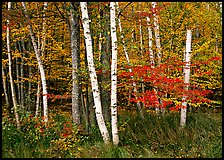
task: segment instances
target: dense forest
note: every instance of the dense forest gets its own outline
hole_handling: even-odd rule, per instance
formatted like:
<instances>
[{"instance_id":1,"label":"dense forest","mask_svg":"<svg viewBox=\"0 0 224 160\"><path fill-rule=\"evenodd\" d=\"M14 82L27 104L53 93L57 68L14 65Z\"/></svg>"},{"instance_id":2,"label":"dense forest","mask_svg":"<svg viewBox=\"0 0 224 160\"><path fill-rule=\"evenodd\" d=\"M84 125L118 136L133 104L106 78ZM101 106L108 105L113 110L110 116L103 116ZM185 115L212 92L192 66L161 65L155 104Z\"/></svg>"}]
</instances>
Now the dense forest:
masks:
<instances>
[{"instance_id":1,"label":"dense forest","mask_svg":"<svg viewBox=\"0 0 224 160\"><path fill-rule=\"evenodd\" d=\"M70 158L91 157L118 158L122 157L175 158L222 158L222 152L222 12L222 2L2 2L2 158L39 158L43 157L54 158L65 157Z\"/></svg>"}]
</instances>

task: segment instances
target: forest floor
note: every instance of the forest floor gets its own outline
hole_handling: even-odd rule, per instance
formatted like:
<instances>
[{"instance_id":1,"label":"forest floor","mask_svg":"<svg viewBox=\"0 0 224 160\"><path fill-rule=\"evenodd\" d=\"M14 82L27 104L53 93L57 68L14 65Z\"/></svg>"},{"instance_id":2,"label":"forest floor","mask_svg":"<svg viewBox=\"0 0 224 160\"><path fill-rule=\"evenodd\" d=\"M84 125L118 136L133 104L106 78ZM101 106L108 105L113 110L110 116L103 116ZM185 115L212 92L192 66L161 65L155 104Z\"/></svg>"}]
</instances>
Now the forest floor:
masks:
<instances>
[{"instance_id":1,"label":"forest floor","mask_svg":"<svg viewBox=\"0 0 224 160\"><path fill-rule=\"evenodd\" d=\"M99 158L222 158L222 113L187 113L187 125L183 130L179 126L180 113L168 113L164 115L156 115L152 113L145 113L145 117L143 120L139 115L135 115L131 112L125 112L119 115L118 119L119 119L118 125L120 142L118 146L109 145L105 147L97 127L92 127L87 133L73 125L68 115L64 114L56 114L56 112L50 112L49 128L45 128L43 121L28 114L21 119L21 131L16 130L15 121L8 115L3 112L2 125L2 158L76 158L90 158L94 157ZM109 122L107 126L110 132L111 131Z\"/></svg>"}]
</instances>

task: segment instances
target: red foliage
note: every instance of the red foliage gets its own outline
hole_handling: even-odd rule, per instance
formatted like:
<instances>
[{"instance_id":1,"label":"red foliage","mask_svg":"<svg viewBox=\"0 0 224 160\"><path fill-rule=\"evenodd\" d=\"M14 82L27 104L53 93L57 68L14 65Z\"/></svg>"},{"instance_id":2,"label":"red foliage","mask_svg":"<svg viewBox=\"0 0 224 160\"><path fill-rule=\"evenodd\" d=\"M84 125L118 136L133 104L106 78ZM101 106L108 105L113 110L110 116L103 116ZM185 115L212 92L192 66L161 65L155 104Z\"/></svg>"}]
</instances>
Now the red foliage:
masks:
<instances>
[{"instance_id":1,"label":"red foliage","mask_svg":"<svg viewBox=\"0 0 224 160\"><path fill-rule=\"evenodd\" d=\"M138 84L142 78L141 82L147 83L147 87L153 88L157 88L158 92L157 95L154 90L149 90L144 92L138 93L138 95L133 94L133 97L129 100L134 103L141 102L147 107L156 107L165 108L168 106L170 110L178 111L182 106L175 106L169 107L173 105L172 101L165 101L162 99L164 103L158 104L160 99L165 92L171 95L180 101L184 95L187 99L181 102L188 101L192 103L201 103L210 102L210 100L204 97L208 95L214 93L210 90L200 89L200 86L195 86L189 83L184 83L183 78L173 77L172 78L167 76L174 72L183 70L185 63L177 59L177 57L173 57L168 59L165 63L160 64L160 65L153 68L151 65L139 66L132 67L128 66L126 67L132 69L132 72L127 71L122 73L117 77L126 77L127 82L131 83L136 82ZM199 64L207 64L211 62L193 62L193 67ZM212 74L212 70L204 72L200 72L202 76L206 74L208 75ZM219 57L214 57L209 60L219 60ZM188 90L186 92L185 87L188 86ZM134 79L130 79L131 76L134 76Z\"/></svg>"},{"instance_id":2,"label":"red foliage","mask_svg":"<svg viewBox=\"0 0 224 160\"><path fill-rule=\"evenodd\" d=\"M138 13L140 14L139 15L142 17L151 17L152 15L152 14L147 12L142 11Z\"/></svg>"}]
</instances>

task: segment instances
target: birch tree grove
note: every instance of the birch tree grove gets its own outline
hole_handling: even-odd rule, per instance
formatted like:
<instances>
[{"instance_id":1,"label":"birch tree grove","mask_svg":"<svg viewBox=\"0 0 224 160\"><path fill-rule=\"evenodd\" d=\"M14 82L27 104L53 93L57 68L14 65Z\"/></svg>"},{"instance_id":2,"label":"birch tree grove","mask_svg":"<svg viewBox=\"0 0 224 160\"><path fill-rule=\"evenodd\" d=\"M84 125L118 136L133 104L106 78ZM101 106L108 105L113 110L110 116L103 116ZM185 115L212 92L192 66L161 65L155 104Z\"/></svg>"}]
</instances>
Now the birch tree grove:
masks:
<instances>
[{"instance_id":1,"label":"birch tree grove","mask_svg":"<svg viewBox=\"0 0 224 160\"><path fill-rule=\"evenodd\" d=\"M190 63L191 59L190 61L191 55L191 40L192 32L191 30L187 30L186 41L186 51L185 58L184 75L184 85L185 83L184 89L184 93L182 99L182 105L181 112L180 125L181 127L185 127L186 123L187 104L187 97L185 92L187 92L189 87L190 81Z\"/></svg>"},{"instance_id":2,"label":"birch tree grove","mask_svg":"<svg viewBox=\"0 0 224 160\"><path fill-rule=\"evenodd\" d=\"M105 144L109 144L110 142L110 140L109 133L105 124L105 123L102 112L102 108L100 99L100 95L98 83L93 58L93 54L92 41L90 31L90 22L88 14L87 6L87 2L80 2L81 9L82 15L82 21L84 32L85 41L86 45L86 51L88 64L88 68L90 77L93 95L96 118L99 128Z\"/></svg>"},{"instance_id":3,"label":"birch tree grove","mask_svg":"<svg viewBox=\"0 0 224 160\"><path fill-rule=\"evenodd\" d=\"M28 26L31 38L33 45L37 60L39 69L41 75L41 79L43 92L43 102L44 118L45 122L48 122L48 104L47 93L47 89L46 78L44 69L40 55L39 51L37 47L37 44L36 44L34 35L31 23L30 18L27 12L27 8L25 2L22 2L22 4L24 8L26 19L28 23Z\"/></svg>"},{"instance_id":4,"label":"birch tree grove","mask_svg":"<svg viewBox=\"0 0 224 160\"><path fill-rule=\"evenodd\" d=\"M116 19L115 2L110 2L110 16L111 30L112 48L112 55L111 72L111 117L112 135L113 142L116 146L119 142L118 132L117 123L117 43L116 26Z\"/></svg>"},{"instance_id":5,"label":"birch tree grove","mask_svg":"<svg viewBox=\"0 0 224 160\"><path fill-rule=\"evenodd\" d=\"M20 123L18 112L17 103L16 94L14 86L14 82L12 74L12 60L10 50L10 26L9 28L10 24L10 16L8 16L7 23L6 37L7 41L7 50L8 54L9 68L9 72L10 80L11 90L13 103L14 113L16 120L17 127L19 130L21 126ZM11 2L8 2L8 10L10 13L11 6Z\"/></svg>"},{"instance_id":6,"label":"birch tree grove","mask_svg":"<svg viewBox=\"0 0 224 160\"><path fill-rule=\"evenodd\" d=\"M38 158L42 157L63 158L86 158L90 157L101 158L167 157L180 158L206 158L222 156L222 129L221 125L222 109L222 26L221 22L222 2L71 2L2 2L2 158Z\"/></svg>"}]
</instances>

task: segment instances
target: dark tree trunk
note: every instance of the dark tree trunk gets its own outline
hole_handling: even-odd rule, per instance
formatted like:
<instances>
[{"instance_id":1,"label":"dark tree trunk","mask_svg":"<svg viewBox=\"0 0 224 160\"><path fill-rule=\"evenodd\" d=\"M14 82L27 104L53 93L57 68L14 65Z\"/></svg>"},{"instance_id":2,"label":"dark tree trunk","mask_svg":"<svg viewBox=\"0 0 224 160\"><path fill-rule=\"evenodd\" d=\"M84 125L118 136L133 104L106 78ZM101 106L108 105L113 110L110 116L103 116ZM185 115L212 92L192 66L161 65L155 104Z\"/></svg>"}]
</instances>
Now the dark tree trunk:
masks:
<instances>
[{"instance_id":1,"label":"dark tree trunk","mask_svg":"<svg viewBox=\"0 0 224 160\"><path fill-rule=\"evenodd\" d=\"M78 70L80 66L80 32L79 19L79 15L78 10L79 2L72 2L70 3L71 11L71 17L70 21L71 29L71 41L72 59L72 69L73 67L72 74L73 85L72 90L72 115L74 123L76 123L78 126L80 123L80 110L81 90L79 82L80 82L79 74Z\"/></svg>"},{"instance_id":2,"label":"dark tree trunk","mask_svg":"<svg viewBox=\"0 0 224 160\"><path fill-rule=\"evenodd\" d=\"M101 16L103 17L101 23L103 30L103 37L105 37L106 41L102 41L101 57L100 59L102 66L102 73L99 77L99 81L101 82L101 100L103 112L104 117L106 122L109 122L110 120L110 64L111 46L111 38L109 34L108 36L108 32L110 32L110 27L109 6L107 6L107 7L101 10Z\"/></svg>"}]
</instances>

